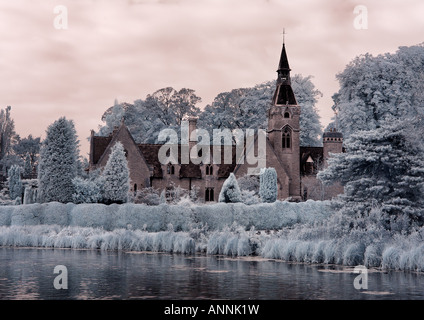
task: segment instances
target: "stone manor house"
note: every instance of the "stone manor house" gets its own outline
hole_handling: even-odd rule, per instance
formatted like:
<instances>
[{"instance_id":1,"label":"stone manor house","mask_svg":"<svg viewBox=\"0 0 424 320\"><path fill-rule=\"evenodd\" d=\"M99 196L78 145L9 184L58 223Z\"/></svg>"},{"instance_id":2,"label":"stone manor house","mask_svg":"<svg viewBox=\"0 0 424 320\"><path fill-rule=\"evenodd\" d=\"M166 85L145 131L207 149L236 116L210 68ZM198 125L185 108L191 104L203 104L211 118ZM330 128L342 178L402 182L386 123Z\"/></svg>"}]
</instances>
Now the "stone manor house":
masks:
<instances>
[{"instance_id":1,"label":"stone manor house","mask_svg":"<svg viewBox=\"0 0 424 320\"><path fill-rule=\"evenodd\" d=\"M344 191L340 185L325 187L316 179L316 173L325 166L330 153L341 153L343 148L343 135L334 128L323 134L323 147L306 147L300 146L299 131L300 133L299 119L301 111L291 86L290 70L284 42L277 72L278 76L275 91L268 112L268 126L266 140L266 167L272 167L276 169L278 180L278 200L304 201L308 199L321 200L328 199ZM125 148L130 173L131 189L134 193L142 188L151 187L161 190L177 186L190 191L195 185L199 192L199 198L206 202L216 202L223 184L227 177L233 172L238 179L246 174L250 165L246 162L242 164L236 164L234 146L232 164L203 164L195 164L191 162L187 164L161 164L158 158L160 144L137 144L134 140L124 122L108 136L97 136L91 133L89 166L89 170L94 170L105 166L113 145L119 140ZM189 133L196 129L196 119L192 118L189 121ZM211 145L209 154L213 157L213 149ZM189 141L190 148L197 142ZM246 150L250 147L245 145Z\"/></svg>"}]
</instances>

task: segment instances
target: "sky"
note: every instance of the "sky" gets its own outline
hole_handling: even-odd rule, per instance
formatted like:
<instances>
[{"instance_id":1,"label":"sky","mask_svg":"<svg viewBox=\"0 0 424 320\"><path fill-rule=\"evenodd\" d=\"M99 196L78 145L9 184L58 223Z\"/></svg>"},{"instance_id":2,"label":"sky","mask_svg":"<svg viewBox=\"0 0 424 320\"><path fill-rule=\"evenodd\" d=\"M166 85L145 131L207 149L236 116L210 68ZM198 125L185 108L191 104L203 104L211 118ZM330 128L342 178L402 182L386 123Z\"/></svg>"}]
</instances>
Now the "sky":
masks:
<instances>
[{"instance_id":1,"label":"sky","mask_svg":"<svg viewBox=\"0 0 424 320\"><path fill-rule=\"evenodd\" d=\"M0 108L11 106L16 132L23 138L30 134L44 138L47 127L62 116L73 120L79 137L81 154L87 157L89 150L88 138L91 129L98 130L103 112L117 101L131 103L165 87L194 89L202 99L201 108L211 103L217 94L237 88L248 87L275 79L285 29L285 42L292 74L311 75L316 88L324 94L316 105L324 127L333 117L331 96L339 90L336 77L354 57L368 52L375 55L396 51L399 46L410 46L424 42L422 32L424 28L424 1L418 0L147 0L0 0Z\"/></svg>"}]
</instances>

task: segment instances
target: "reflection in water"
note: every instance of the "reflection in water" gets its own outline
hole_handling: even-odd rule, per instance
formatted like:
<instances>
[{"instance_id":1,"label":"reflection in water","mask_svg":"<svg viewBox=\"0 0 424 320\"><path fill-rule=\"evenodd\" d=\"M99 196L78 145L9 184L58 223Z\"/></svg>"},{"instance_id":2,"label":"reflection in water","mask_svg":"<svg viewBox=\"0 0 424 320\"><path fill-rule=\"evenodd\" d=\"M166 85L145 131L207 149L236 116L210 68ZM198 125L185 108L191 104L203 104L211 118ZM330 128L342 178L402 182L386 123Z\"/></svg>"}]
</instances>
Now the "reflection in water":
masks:
<instances>
[{"instance_id":1,"label":"reflection in water","mask_svg":"<svg viewBox=\"0 0 424 320\"><path fill-rule=\"evenodd\" d=\"M0 248L0 299L424 299L424 275L412 273L394 272L369 272L368 277L368 290L361 292L354 288L353 281L357 275L352 273L352 268L314 266L299 264L291 264L279 261L259 258L235 258L199 255L189 256L155 253L109 252L90 250L36 249ZM68 270L68 290L54 290L53 283L56 276L53 272L55 265L65 265Z\"/></svg>"}]
</instances>

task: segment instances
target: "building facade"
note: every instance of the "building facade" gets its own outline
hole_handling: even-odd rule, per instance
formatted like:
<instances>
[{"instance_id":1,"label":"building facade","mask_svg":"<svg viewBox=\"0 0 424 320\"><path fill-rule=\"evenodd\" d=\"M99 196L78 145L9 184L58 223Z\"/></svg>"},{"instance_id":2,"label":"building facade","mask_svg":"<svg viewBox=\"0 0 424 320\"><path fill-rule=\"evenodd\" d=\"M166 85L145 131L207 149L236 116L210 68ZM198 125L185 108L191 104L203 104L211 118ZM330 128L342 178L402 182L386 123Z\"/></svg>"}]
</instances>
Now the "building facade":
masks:
<instances>
[{"instance_id":1,"label":"building facade","mask_svg":"<svg viewBox=\"0 0 424 320\"><path fill-rule=\"evenodd\" d=\"M285 45L283 45L277 72L277 81L275 91L268 112L268 126L264 144L265 155L258 155L258 134L251 144L244 143L244 154L249 150L254 150L255 157L263 157L267 167L274 167L277 173L278 193L278 199L283 200L300 201L309 199L324 200L343 192L342 186L324 187L316 178L316 173L325 166L331 153L337 153L342 152L343 138L341 134L334 129L323 134L323 147L306 147L300 146L300 120L301 108L298 104L291 86L290 71ZM91 133L90 148L89 171L105 167L112 147L118 140L123 144L126 154L130 171L131 187L132 192L148 187L163 190L176 186L188 190L197 189L199 198L206 202L213 202L217 201L220 190L226 178L233 172L237 178L245 176L256 166L248 163L237 163L236 155L237 151L235 146L231 146L231 163L216 164L212 161L214 148L210 147L210 162L181 164L180 160L164 164L159 161L159 151L162 145L156 144L137 144L134 140L123 121L109 136L105 137ZM190 150L197 144L191 139L187 148L183 145L178 145L179 158L183 150ZM197 127L197 120L192 117L189 121L189 138ZM214 155L219 157L223 155Z\"/></svg>"}]
</instances>

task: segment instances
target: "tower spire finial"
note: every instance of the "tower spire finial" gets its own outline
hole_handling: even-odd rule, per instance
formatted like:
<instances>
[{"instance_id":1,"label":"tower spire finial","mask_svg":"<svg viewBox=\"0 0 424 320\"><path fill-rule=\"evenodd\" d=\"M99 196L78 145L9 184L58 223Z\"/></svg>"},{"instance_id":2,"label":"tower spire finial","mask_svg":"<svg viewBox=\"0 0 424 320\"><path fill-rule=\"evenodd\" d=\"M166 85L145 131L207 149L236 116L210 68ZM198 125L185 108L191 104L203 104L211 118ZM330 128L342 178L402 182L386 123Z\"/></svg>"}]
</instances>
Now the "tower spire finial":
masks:
<instances>
[{"instance_id":1,"label":"tower spire finial","mask_svg":"<svg viewBox=\"0 0 424 320\"><path fill-rule=\"evenodd\" d=\"M286 36L285 28L283 28L283 33L282 31L283 37L283 45L285 45L285 34Z\"/></svg>"}]
</instances>

